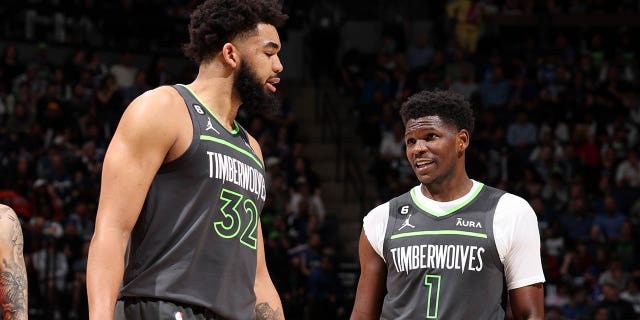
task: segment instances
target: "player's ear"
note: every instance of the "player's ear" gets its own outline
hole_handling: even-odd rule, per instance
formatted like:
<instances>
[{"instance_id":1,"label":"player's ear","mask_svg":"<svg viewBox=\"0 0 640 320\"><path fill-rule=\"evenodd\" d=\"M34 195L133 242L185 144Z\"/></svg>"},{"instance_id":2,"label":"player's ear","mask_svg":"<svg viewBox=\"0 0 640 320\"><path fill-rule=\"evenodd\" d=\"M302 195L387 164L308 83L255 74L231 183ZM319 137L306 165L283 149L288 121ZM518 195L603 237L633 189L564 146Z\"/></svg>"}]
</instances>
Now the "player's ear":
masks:
<instances>
[{"instance_id":1,"label":"player's ear","mask_svg":"<svg viewBox=\"0 0 640 320\"><path fill-rule=\"evenodd\" d=\"M226 64L235 69L238 65L239 61L239 53L238 49L234 44L230 43L225 43L222 48L221 53L222 58L225 64Z\"/></svg>"},{"instance_id":2,"label":"player's ear","mask_svg":"<svg viewBox=\"0 0 640 320\"><path fill-rule=\"evenodd\" d=\"M462 129L461 131L460 129L456 135L456 149L459 153L465 151L469 144L469 142L470 138L469 133L466 129Z\"/></svg>"}]
</instances>

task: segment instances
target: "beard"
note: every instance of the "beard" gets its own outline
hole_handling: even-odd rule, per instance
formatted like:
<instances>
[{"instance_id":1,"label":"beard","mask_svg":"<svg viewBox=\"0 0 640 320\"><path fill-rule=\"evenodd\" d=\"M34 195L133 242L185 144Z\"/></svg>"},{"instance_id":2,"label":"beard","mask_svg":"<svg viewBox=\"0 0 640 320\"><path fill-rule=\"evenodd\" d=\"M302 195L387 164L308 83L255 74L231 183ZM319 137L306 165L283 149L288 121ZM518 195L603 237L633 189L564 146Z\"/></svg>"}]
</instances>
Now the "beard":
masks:
<instances>
[{"instance_id":1,"label":"beard","mask_svg":"<svg viewBox=\"0 0 640 320\"><path fill-rule=\"evenodd\" d=\"M246 63L241 63L238 75L234 83L234 87L237 91L242 101L243 108L253 114L274 114L279 110L280 103L275 94L266 90L264 85Z\"/></svg>"}]
</instances>

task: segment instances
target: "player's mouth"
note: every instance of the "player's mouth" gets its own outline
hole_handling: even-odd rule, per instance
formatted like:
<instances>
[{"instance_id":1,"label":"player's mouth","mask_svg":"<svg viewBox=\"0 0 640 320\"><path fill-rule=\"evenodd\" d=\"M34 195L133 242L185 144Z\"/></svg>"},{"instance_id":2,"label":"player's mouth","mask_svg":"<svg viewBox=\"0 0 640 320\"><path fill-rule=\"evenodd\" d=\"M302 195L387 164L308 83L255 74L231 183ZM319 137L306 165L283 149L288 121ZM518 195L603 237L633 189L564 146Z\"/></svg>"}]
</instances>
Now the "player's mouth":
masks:
<instances>
[{"instance_id":1,"label":"player's mouth","mask_svg":"<svg viewBox=\"0 0 640 320\"><path fill-rule=\"evenodd\" d=\"M279 83L280 82L280 78L278 77L272 77L268 79L266 83L266 86L269 91L274 92L276 91L276 89L275 85Z\"/></svg>"},{"instance_id":2,"label":"player's mouth","mask_svg":"<svg viewBox=\"0 0 640 320\"><path fill-rule=\"evenodd\" d=\"M414 161L414 165L417 170L427 169L433 166L435 163L436 162L431 159L419 159Z\"/></svg>"}]
</instances>

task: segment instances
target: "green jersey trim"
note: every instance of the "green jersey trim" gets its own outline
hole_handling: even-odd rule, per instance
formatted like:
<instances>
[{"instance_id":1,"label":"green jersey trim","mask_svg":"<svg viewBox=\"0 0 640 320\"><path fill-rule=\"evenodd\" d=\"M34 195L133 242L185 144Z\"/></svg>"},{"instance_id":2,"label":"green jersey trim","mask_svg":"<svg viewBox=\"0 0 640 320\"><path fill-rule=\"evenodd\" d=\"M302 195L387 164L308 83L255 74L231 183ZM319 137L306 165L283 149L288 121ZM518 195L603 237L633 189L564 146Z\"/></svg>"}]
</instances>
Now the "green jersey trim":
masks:
<instances>
[{"instance_id":1,"label":"green jersey trim","mask_svg":"<svg viewBox=\"0 0 640 320\"><path fill-rule=\"evenodd\" d=\"M469 200L465 201L445 212L441 213L434 212L430 210L420 202L417 193L418 188L413 188L410 193L414 204L427 213L437 217L442 217L453 213L473 201L483 188L485 184L478 182L479 186L468 199Z\"/></svg>"},{"instance_id":2,"label":"green jersey trim","mask_svg":"<svg viewBox=\"0 0 640 320\"><path fill-rule=\"evenodd\" d=\"M480 238L488 238L487 234L473 232L454 230L437 230L433 231L421 231L402 233L392 235L390 239L396 239L401 238L418 236L435 235L457 235L473 237Z\"/></svg>"},{"instance_id":3,"label":"green jersey trim","mask_svg":"<svg viewBox=\"0 0 640 320\"><path fill-rule=\"evenodd\" d=\"M195 93L187 86L182 84L177 84L188 90L199 103L205 107L205 108L211 116L213 116L216 121L228 132L233 135L237 134L239 130L239 126L237 122L234 120L234 124L233 122L234 127L231 131L222 125L220 121L215 114L211 111L209 107L203 103Z\"/></svg>"},{"instance_id":4,"label":"green jersey trim","mask_svg":"<svg viewBox=\"0 0 640 320\"><path fill-rule=\"evenodd\" d=\"M229 147L245 155L251 159L262 169L263 167L262 163L255 155L250 152L235 145L225 140L205 135L201 135L199 140L204 140L213 142L221 144Z\"/></svg>"}]
</instances>

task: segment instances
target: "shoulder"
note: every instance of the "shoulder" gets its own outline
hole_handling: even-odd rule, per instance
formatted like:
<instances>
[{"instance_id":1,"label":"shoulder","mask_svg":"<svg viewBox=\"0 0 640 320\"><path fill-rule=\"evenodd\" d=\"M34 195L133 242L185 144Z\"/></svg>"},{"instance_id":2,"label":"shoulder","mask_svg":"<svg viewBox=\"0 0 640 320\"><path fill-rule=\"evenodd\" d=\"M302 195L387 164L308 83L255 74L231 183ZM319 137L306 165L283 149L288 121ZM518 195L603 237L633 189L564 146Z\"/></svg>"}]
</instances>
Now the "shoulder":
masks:
<instances>
[{"instance_id":1,"label":"shoulder","mask_svg":"<svg viewBox=\"0 0 640 320\"><path fill-rule=\"evenodd\" d=\"M183 110L182 105L184 104L183 100L178 91L170 86L162 86L145 92L133 100L127 108L127 111L132 112L148 112L150 116L163 116L166 118L170 118L170 114L165 113L174 110Z\"/></svg>"},{"instance_id":2,"label":"shoulder","mask_svg":"<svg viewBox=\"0 0 640 320\"><path fill-rule=\"evenodd\" d=\"M384 260L383 248L384 246L384 238L389 217L389 202L386 202L372 209L363 219L363 231L367 240L376 253Z\"/></svg>"},{"instance_id":3,"label":"shoulder","mask_svg":"<svg viewBox=\"0 0 640 320\"><path fill-rule=\"evenodd\" d=\"M12 209L8 206L1 204L0 205L0 225L9 224L7 225L19 224L19 221L17 216L13 209Z\"/></svg>"},{"instance_id":4,"label":"shoulder","mask_svg":"<svg viewBox=\"0 0 640 320\"><path fill-rule=\"evenodd\" d=\"M499 199L496 207L494 219L494 225L498 224L504 227L513 226L521 226L523 227L532 224L537 227L537 217L533 209L527 200L519 196L506 192Z\"/></svg>"},{"instance_id":5,"label":"shoulder","mask_svg":"<svg viewBox=\"0 0 640 320\"><path fill-rule=\"evenodd\" d=\"M163 86L145 92L132 101L127 107L121 119L118 130L124 130L141 131L143 132L148 131L154 134L159 134L158 138L163 135L170 133L172 128L177 128L178 126L176 119L188 112L184 106L184 101L178 92L170 86Z\"/></svg>"},{"instance_id":6,"label":"shoulder","mask_svg":"<svg viewBox=\"0 0 640 320\"><path fill-rule=\"evenodd\" d=\"M531 208L527 200L521 197L511 193L503 191L504 193L499 200L498 205L504 207L518 211L518 209L525 208Z\"/></svg>"},{"instance_id":7,"label":"shoulder","mask_svg":"<svg viewBox=\"0 0 640 320\"><path fill-rule=\"evenodd\" d=\"M21 233L20 225L20 221L17 216L15 212L9 207L5 205L0 204L0 244L9 241L15 237L15 233L19 231Z\"/></svg>"},{"instance_id":8,"label":"shoulder","mask_svg":"<svg viewBox=\"0 0 640 320\"><path fill-rule=\"evenodd\" d=\"M385 218L387 219L390 206L390 202L386 202L384 203L379 205L374 208L368 212L368 213L364 218L365 222L368 220L372 221L373 220L379 220Z\"/></svg>"}]
</instances>

